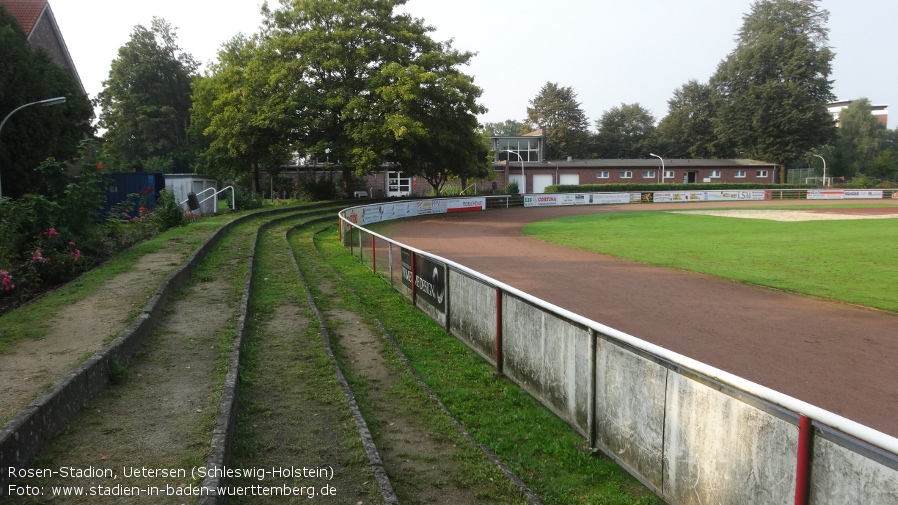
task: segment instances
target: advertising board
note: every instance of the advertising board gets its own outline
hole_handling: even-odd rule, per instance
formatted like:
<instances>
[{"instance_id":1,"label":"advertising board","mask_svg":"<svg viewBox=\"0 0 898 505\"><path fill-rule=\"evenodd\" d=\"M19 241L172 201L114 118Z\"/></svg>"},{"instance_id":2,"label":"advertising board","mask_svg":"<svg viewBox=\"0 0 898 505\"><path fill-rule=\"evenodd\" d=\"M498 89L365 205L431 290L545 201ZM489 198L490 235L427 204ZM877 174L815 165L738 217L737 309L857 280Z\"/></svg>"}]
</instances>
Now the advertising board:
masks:
<instances>
[{"instance_id":1,"label":"advertising board","mask_svg":"<svg viewBox=\"0 0 898 505\"><path fill-rule=\"evenodd\" d=\"M433 261L424 256L415 255L414 276L412 266L412 252L403 248L401 252L402 276L402 284L410 290L414 282L415 295L418 299L422 299L439 312L445 314L446 283L445 281L446 269L444 264Z\"/></svg>"}]
</instances>

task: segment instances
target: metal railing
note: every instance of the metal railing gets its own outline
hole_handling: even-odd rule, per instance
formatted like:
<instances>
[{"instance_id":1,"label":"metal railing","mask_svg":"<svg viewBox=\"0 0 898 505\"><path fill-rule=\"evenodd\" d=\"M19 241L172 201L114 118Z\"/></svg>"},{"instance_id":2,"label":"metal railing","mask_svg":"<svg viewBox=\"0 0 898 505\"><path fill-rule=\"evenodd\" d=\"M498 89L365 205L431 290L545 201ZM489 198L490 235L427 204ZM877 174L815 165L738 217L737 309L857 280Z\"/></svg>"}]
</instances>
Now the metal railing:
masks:
<instances>
[{"instance_id":1,"label":"metal railing","mask_svg":"<svg viewBox=\"0 0 898 505\"><path fill-rule=\"evenodd\" d=\"M890 503L871 496L895 497L898 481L898 439L828 411L575 314L452 261L394 241L346 218L356 207L340 211L341 240L360 261L384 276L417 306L586 437L592 447L599 448L670 503L740 503L793 501L805 504L811 495L815 501L839 503ZM444 274L444 285L421 288L439 277L434 271ZM418 276L416 265L426 264L427 276Z\"/></svg>"}]
</instances>

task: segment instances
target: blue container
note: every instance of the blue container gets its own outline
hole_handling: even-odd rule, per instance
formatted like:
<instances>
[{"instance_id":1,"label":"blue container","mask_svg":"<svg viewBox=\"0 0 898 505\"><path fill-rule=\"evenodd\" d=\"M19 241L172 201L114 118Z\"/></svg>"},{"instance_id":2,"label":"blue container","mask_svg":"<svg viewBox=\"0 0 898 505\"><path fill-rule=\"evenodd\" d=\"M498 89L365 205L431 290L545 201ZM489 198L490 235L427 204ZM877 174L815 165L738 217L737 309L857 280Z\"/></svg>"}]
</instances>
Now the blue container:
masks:
<instances>
[{"instance_id":1,"label":"blue container","mask_svg":"<svg viewBox=\"0 0 898 505\"><path fill-rule=\"evenodd\" d=\"M137 217L141 206L146 206L149 211L155 209L158 195L160 190L165 188L165 182L163 173L113 173L105 174L108 184L104 212L107 216L114 211L120 214L123 210L127 211L128 217ZM122 209L129 205L131 209Z\"/></svg>"}]
</instances>

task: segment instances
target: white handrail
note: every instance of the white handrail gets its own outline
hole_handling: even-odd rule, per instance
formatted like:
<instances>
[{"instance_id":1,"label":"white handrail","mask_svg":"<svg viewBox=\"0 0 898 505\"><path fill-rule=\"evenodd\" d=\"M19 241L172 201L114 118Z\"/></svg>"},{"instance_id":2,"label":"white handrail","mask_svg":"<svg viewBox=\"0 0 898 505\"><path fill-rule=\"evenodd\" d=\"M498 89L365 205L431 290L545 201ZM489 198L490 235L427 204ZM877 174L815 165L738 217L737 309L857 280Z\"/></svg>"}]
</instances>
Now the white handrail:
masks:
<instances>
[{"instance_id":1,"label":"white handrail","mask_svg":"<svg viewBox=\"0 0 898 505\"><path fill-rule=\"evenodd\" d=\"M450 260L404 244L369 230L346 219L343 215L347 210L367 206L357 206L341 210L338 215L342 222L380 239L418 254L423 254L472 277L483 281L559 316L583 325L613 339L660 358L680 367L693 371L753 396L797 414L802 414L816 421L898 456L898 438L889 435L793 397L789 396L743 378L615 329L574 313Z\"/></svg>"}]
</instances>

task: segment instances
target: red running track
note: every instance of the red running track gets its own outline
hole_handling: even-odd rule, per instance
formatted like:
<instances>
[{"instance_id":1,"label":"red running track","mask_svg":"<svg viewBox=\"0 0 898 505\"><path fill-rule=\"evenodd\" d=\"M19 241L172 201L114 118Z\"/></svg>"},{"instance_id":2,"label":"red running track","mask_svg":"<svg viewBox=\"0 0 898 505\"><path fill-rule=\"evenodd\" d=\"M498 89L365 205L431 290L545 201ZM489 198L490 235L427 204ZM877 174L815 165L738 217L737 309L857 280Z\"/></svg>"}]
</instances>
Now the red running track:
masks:
<instances>
[{"instance_id":1,"label":"red running track","mask_svg":"<svg viewBox=\"0 0 898 505\"><path fill-rule=\"evenodd\" d=\"M521 229L525 224L558 216L619 211L725 207L732 208L733 204L676 204L510 209L420 218L384 224L384 233L400 242L440 255L585 317L815 405L894 436L898 436L898 314L859 307L753 286L695 273L657 267L554 245L524 236ZM771 202L751 202L748 206L769 206ZM812 202L791 202L805 206Z\"/></svg>"}]
</instances>

